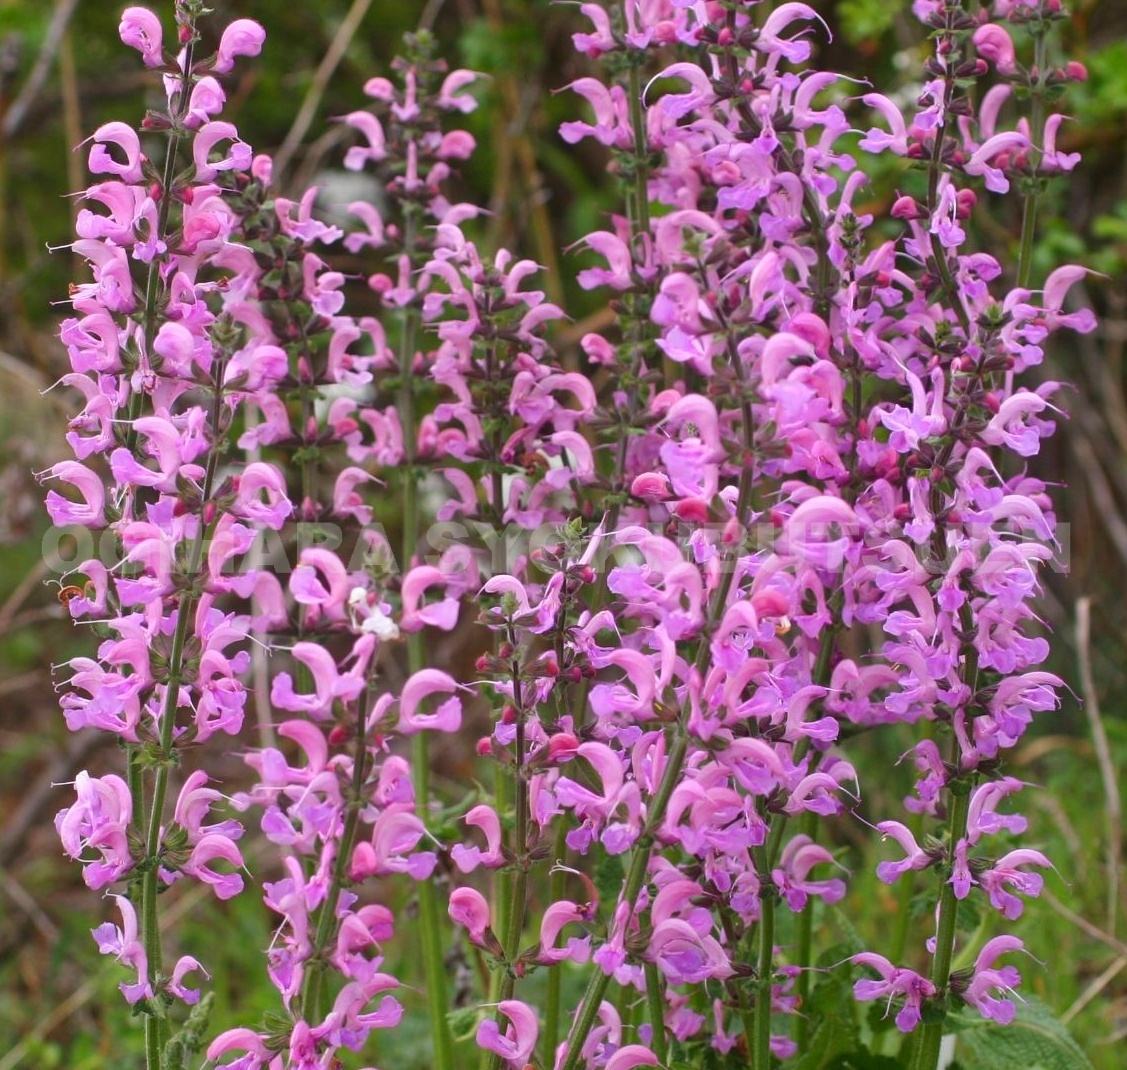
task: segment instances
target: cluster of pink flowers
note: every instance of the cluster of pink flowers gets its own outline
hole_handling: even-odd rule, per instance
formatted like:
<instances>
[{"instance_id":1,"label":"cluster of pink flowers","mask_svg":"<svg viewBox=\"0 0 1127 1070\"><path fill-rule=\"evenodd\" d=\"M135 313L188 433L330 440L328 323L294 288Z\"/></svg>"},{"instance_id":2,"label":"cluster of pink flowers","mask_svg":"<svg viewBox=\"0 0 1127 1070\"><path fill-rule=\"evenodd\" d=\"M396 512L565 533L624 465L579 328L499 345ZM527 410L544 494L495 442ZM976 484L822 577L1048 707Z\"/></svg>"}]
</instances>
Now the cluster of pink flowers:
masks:
<instances>
[{"instance_id":1,"label":"cluster of pink flowers","mask_svg":"<svg viewBox=\"0 0 1127 1070\"><path fill-rule=\"evenodd\" d=\"M239 1070L325 1067L404 1015L383 947L408 925L377 892L399 877L417 898L424 982L439 1070L453 1070L442 955L455 938L494 973L474 1035L493 1066L628 1069L740 1046L758 1069L800 1045L813 956L808 937L783 947L784 918L845 900L847 885L821 821L859 812L867 732L920 724L911 827L891 818L874 826L904 852L876 870L886 883L936 871L936 928L904 967L871 950L853 954L856 999L888 1001L903 1032L925 1020L923 1050L956 1002L1006 1023L1018 971L994 962L1022 945L1010 935L989 940L970 971L952 972L959 903L973 895L1010 920L1040 891L1047 857L999 838L1025 830L1001 764L1037 713L1055 708L1057 687L1031 602L1056 548L1051 500L1025 466L1054 428L1056 384L1020 385L1055 329L1093 330L1092 316L1064 308L1081 266L1003 291L1000 259L971 247L966 224L979 200L1074 167L1055 147L1059 116L1007 119L1014 84L1050 89L1084 72L1021 66L1009 27L1030 26L1038 44L1061 10L1056 0L994 3L995 23L967 14L958 0L916 0L937 47L913 111L876 92L848 104L845 78L807 67L822 20L810 5L680 0L581 3L576 49L617 74L572 82L594 120L566 122L560 136L605 145L625 186L627 211L585 238L581 287L604 292L618 313L613 330L583 336L579 365L556 358L547 338L564 312L533 287L538 266L504 251L484 256L471 236L478 209L443 192L474 139L447 121L474 108L472 71L446 71L419 36L392 73L363 87L373 106L342 118L359 135L343 166L380 174L386 199L346 206L360 226L348 233L317 219L314 189L292 202L271 191L271 169L222 118L221 75L264 43L257 23L234 21L214 57L196 57L198 2L177 0L178 56L163 49L161 20L143 7L124 11L120 37L164 76L169 108L143 125L168 143L160 169L124 122L94 132L76 250L92 267L61 330L84 406L67 435L76 457L47 471L52 520L110 531L120 556L79 565L69 609L100 636L95 657L74 659L62 688L67 725L116 733L129 754L127 776L81 774L56 826L92 889L113 887L122 925L95 929L98 946L137 973L122 991L145 1015L149 1070L170 1039L165 1004L199 998L184 982L207 966L188 954L165 971L155 896L182 877L207 882L221 899L243 891L242 823L215 813L224 800L204 768L189 773L169 814L174 770L214 737L241 733L252 659L270 653L268 692L254 696L279 741L246 755L254 780L228 807L256 813L278 860L261 887L278 926L265 964L284 1014L219 1035L205 1054ZM496 785L439 819L428 778L430 736L468 732L465 703L493 710L489 732L470 745ZM880 230L863 202L864 154L893 153L915 164ZM480 623L474 678L427 659L423 636L465 631ZM345 277L324 249L379 258L367 284L377 315L349 316ZM379 486L400 494L401 546L373 522ZM264 532L294 547L293 570L264 568L252 549ZM543 1016L521 986L535 969L551 973ZM496 569L494 540L513 528L531 536ZM588 976L579 1005L560 1007L561 976ZM433 520L444 538L423 557L421 524ZM622 1021L635 998L648 1008L643 1025ZM880 122L857 139L862 106Z\"/></svg>"}]
</instances>

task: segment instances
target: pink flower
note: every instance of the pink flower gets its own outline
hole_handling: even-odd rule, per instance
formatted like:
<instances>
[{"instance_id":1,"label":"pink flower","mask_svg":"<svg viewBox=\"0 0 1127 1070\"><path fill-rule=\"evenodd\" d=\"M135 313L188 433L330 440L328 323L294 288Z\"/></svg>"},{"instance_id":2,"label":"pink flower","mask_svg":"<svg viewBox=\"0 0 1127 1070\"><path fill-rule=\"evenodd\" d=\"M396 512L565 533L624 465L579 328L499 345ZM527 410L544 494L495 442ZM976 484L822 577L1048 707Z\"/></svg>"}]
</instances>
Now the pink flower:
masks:
<instances>
[{"instance_id":1,"label":"pink flower","mask_svg":"<svg viewBox=\"0 0 1127 1070\"><path fill-rule=\"evenodd\" d=\"M483 804L476 806L467 812L463 820L467 825L481 829L485 835L487 846L483 853L480 848L459 843L451 849L451 858L462 873L469 873L479 866L494 868L504 864L505 860L502 848L502 835L500 821L496 812L492 807Z\"/></svg>"},{"instance_id":2,"label":"pink flower","mask_svg":"<svg viewBox=\"0 0 1127 1070\"><path fill-rule=\"evenodd\" d=\"M53 523L61 526L77 524L90 528L100 528L105 526L105 487L101 478L84 465L74 461L60 461L39 478L59 478L78 489L83 498L82 504L75 503L51 490L46 497L46 507Z\"/></svg>"},{"instance_id":3,"label":"pink flower","mask_svg":"<svg viewBox=\"0 0 1127 1070\"><path fill-rule=\"evenodd\" d=\"M112 174L129 183L140 182L143 177L139 136L129 125L121 122L110 122L99 127L89 140L95 142L89 153L88 164L89 170L95 174ZM124 161L118 161L107 150L106 145L116 146L124 156Z\"/></svg>"},{"instance_id":4,"label":"pink flower","mask_svg":"<svg viewBox=\"0 0 1127 1070\"><path fill-rule=\"evenodd\" d=\"M466 929L473 943L480 945L485 942L490 923L490 907L480 892L468 887L462 887L454 890L451 894L447 911L452 921Z\"/></svg>"},{"instance_id":5,"label":"pink flower","mask_svg":"<svg viewBox=\"0 0 1127 1070\"><path fill-rule=\"evenodd\" d=\"M1045 881L1040 874L1024 872L1021 867L1029 865L1051 868L1051 862L1040 852L1030 849L1017 849L1006 854L995 861L992 867L979 875L978 883L988 894L991 904L1009 920L1014 920L1022 915L1024 905L1022 900L1007 890L1007 885L1026 896L1037 897L1040 893Z\"/></svg>"},{"instance_id":6,"label":"pink flower","mask_svg":"<svg viewBox=\"0 0 1127 1070\"><path fill-rule=\"evenodd\" d=\"M892 836L906 853L906 857L898 862L884 861L877 865L877 876L883 883L892 884L905 872L913 870L922 870L933 864L936 860L935 856L920 848L910 830L901 823L894 821L885 821L877 824L876 828L882 833L884 838Z\"/></svg>"},{"instance_id":7,"label":"pink flower","mask_svg":"<svg viewBox=\"0 0 1127 1070\"><path fill-rule=\"evenodd\" d=\"M816 19L829 32L825 22L817 12L807 4L795 2L785 3L774 9L763 24L756 46L760 51L777 53L792 63L802 63L810 57L811 47L809 43L795 39L785 39L779 36L780 31L796 20L811 21Z\"/></svg>"},{"instance_id":8,"label":"pink flower","mask_svg":"<svg viewBox=\"0 0 1127 1070\"><path fill-rule=\"evenodd\" d=\"M259 23L250 19L237 19L228 25L223 32L213 65L215 72L226 73L233 69L235 58L239 56L255 56L259 54L266 37L265 31Z\"/></svg>"},{"instance_id":9,"label":"pink flower","mask_svg":"<svg viewBox=\"0 0 1127 1070\"><path fill-rule=\"evenodd\" d=\"M456 732L461 724L462 707L461 701L456 695L439 704L432 714L419 713L419 707L423 700L434 694L449 694L463 687L448 674L437 669L423 669L411 676L401 691L398 730L406 735L426 730L445 732Z\"/></svg>"},{"instance_id":10,"label":"pink flower","mask_svg":"<svg viewBox=\"0 0 1127 1070\"><path fill-rule=\"evenodd\" d=\"M209 1046L206 1053L208 1061L217 1063L221 1056L231 1051L243 1051L247 1053L243 1058L222 1065L230 1070L257 1070L265 1065L272 1057L271 1050L267 1048L266 1041L271 1038L259 1034L248 1028L241 1027L228 1030L216 1037Z\"/></svg>"},{"instance_id":11,"label":"pink flower","mask_svg":"<svg viewBox=\"0 0 1127 1070\"><path fill-rule=\"evenodd\" d=\"M91 848L101 854L100 861L85 861L82 875L90 888L97 889L118 880L134 866L127 833L132 811L132 797L125 780L113 774L94 779L85 771L79 771L75 781L77 800L72 806L59 812L55 819L55 826L67 855L79 860Z\"/></svg>"},{"instance_id":12,"label":"pink flower","mask_svg":"<svg viewBox=\"0 0 1127 1070\"><path fill-rule=\"evenodd\" d=\"M658 1058L651 1050L640 1044L628 1044L618 1049L611 1057L606 1064L604 1070L634 1070L638 1067L656 1067L660 1065Z\"/></svg>"},{"instance_id":13,"label":"pink flower","mask_svg":"<svg viewBox=\"0 0 1127 1070\"><path fill-rule=\"evenodd\" d=\"M973 43L979 55L993 63L999 74L1006 76L1016 74L1016 55L1013 41L1006 29L994 23L986 23L978 28L973 35Z\"/></svg>"},{"instance_id":14,"label":"pink flower","mask_svg":"<svg viewBox=\"0 0 1127 1070\"><path fill-rule=\"evenodd\" d=\"M997 134L989 139L973 153L963 168L967 174L985 176L986 188L996 193L1006 193L1009 189L1009 182L1001 168L995 165L996 158L1004 154L1027 151L1029 147L1029 141L1025 134L1015 131Z\"/></svg>"},{"instance_id":15,"label":"pink flower","mask_svg":"<svg viewBox=\"0 0 1127 1070\"><path fill-rule=\"evenodd\" d=\"M141 7L128 7L122 13L119 25L119 35L123 43L140 51L145 65L151 68L160 67L163 63L162 36L162 26L160 20L153 12Z\"/></svg>"},{"instance_id":16,"label":"pink flower","mask_svg":"<svg viewBox=\"0 0 1127 1070\"><path fill-rule=\"evenodd\" d=\"M249 145L239 139L237 128L231 123L224 121L213 121L201 127L193 139L192 152L197 182L213 182L223 170L247 171L252 159L252 151ZM211 158L217 146L226 141L231 143L225 154L215 161Z\"/></svg>"},{"instance_id":17,"label":"pink flower","mask_svg":"<svg viewBox=\"0 0 1127 1070\"><path fill-rule=\"evenodd\" d=\"M535 1010L519 1000L505 1000L498 1004L498 1011L511 1022L503 1036L497 1022L492 1019L487 1019L480 1023L477 1033L478 1046L499 1055L515 1068L522 1068L532 1055L538 1035L538 1024Z\"/></svg>"},{"instance_id":18,"label":"pink flower","mask_svg":"<svg viewBox=\"0 0 1127 1070\"><path fill-rule=\"evenodd\" d=\"M476 109L477 101L472 95L459 92L464 88L483 77L480 73L465 69L456 69L448 74L441 84L436 102L438 107L450 110L456 110L463 113L468 113Z\"/></svg>"},{"instance_id":19,"label":"pink flower","mask_svg":"<svg viewBox=\"0 0 1127 1070\"><path fill-rule=\"evenodd\" d=\"M393 804L385 809L376 820L370 842L361 842L354 850L349 873L355 881L369 875L407 873L415 880L426 880L437 865L437 855L431 851L416 852L415 848L426 834L426 827L409 804Z\"/></svg>"},{"instance_id":20,"label":"pink flower","mask_svg":"<svg viewBox=\"0 0 1127 1070\"><path fill-rule=\"evenodd\" d=\"M656 964L671 984L698 984L710 978L722 980L732 975L733 969L722 947L713 936L699 934L689 922L676 918L669 918L656 925L650 937L645 957Z\"/></svg>"},{"instance_id":21,"label":"pink flower","mask_svg":"<svg viewBox=\"0 0 1127 1070\"><path fill-rule=\"evenodd\" d=\"M809 836L799 835L792 838L780 856L779 867L772 871L772 880L792 910L799 911L804 910L809 895L821 897L826 903L836 903L844 897L846 890L844 881L836 878L818 881L810 881L807 876L813 867L822 863L834 863L833 855L825 848L814 843Z\"/></svg>"},{"instance_id":22,"label":"pink flower","mask_svg":"<svg viewBox=\"0 0 1127 1070\"><path fill-rule=\"evenodd\" d=\"M100 953L112 955L121 963L134 969L138 979L132 984L124 982L119 986L129 1003L134 1004L143 999L153 997L153 992L148 976L148 958L140 938L136 913L132 903L125 896L113 896L122 918L122 926L118 927L108 922L91 931Z\"/></svg>"},{"instance_id":23,"label":"pink flower","mask_svg":"<svg viewBox=\"0 0 1127 1070\"><path fill-rule=\"evenodd\" d=\"M212 868L210 864L218 859L240 868L244 865L240 851L229 837L221 834L209 833L202 836L194 846L188 860L181 865L182 872L211 886L220 900L231 899L242 891L244 879L237 873L223 873Z\"/></svg>"},{"instance_id":24,"label":"pink flower","mask_svg":"<svg viewBox=\"0 0 1127 1070\"><path fill-rule=\"evenodd\" d=\"M570 938L562 949L555 946L559 932L568 924L591 920L591 908L583 908L568 900L562 900L552 904L545 909L541 923L539 951L535 961L541 964L552 965L569 959L575 962L586 962L590 954L590 938Z\"/></svg>"},{"instance_id":25,"label":"pink flower","mask_svg":"<svg viewBox=\"0 0 1127 1070\"><path fill-rule=\"evenodd\" d=\"M895 1019L898 1029L904 1033L912 1032L920 1020L923 999L936 995L935 986L927 979L911 970L895 968L887 959L877 954L865 952L853 956L850 960L853 964L871 967L881 975L880 981L862 979L854 983L854 997L860 1001L879 999L903 999L903 1004Z\"/></svg>"},{"instance_id":26,"label":"pink flower","mask_svg":"<svg viewBox=\"0 0 1127 1070\"><path fill-rule=\"evenodd\" d=\"M1015 1016L1016 1009L1012 999L992 995L994 991L1010 992L1021 982L1021 975L1015 967L1009 965L994 969L994 962L1000 955L1023 949L1024 943L1016 937L1003 935L994 938L986 943L978 955L972 968L964 973L953 974L951 978L951 989L967 1003L975 1007L984 1018L992 1019L1003 1025L1009 1024Z\"/></svg>"}]
</instances>

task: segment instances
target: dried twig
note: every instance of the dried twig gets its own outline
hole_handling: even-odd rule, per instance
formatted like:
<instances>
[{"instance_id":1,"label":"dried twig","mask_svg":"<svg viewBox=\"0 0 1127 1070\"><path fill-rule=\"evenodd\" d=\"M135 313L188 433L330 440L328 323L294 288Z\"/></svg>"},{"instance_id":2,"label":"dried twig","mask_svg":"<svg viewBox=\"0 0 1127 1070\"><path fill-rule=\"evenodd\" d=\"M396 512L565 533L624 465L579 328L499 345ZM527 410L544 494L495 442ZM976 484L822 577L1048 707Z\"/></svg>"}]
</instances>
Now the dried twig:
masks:
<instances>
[{"instance_id":1,"label":"dried twig","mask_svg":"<svg viewBox=\"0 0 1127 1070\"><path fill-rule=\"evenodd\" d=\"M1088 486L1090 495L1106 531L1122 562L1127 566L1127 526L1122 517L1109 482L1097 456L1086 436L1076 435L1070 437L1069 443Z\"/></svg>"},{"instance_id":2,"label":"dried twig","mask_svg":"<svg viewBox=\"0 0 1127 1070\"><path fill-rule=\"evenodd\" d=\"M42 90L79 0L58 0L42 46L32 70L22 89L5 114L0 125L0 134L6 139L11 138L21 127L35 100Z\"/></svg>"},{"instance_id":3,"label":"dried twig","mask_svg":"<svg viewBox=\"0 0 1127 1070\"><path fill-rule=\"evenodd\" d=\"M1107 930L1115 935L1119 900L1119 887L1122 857L1121 852L1122 822L1121 802L1111 750L1100 714L1098 696L1093 677L1089 653L1090 639L1090 599L1086 596L1078 599L1076 607L1076 639L1080 684L1085 712L1089 722L1098 765L1104 789L1108 842L1107 863Z\"/></svg>"},{"instance_id":4,"label":"dried twig","mask_svg":"<svg viewBox=\"0 0 1127 1070\"><path fill-rule=\"evenodd\" d=\"M28 917L46 940L51 943L58 939L59 929L43 910L39 902L15 877L10 870L0 870L0 890L10 899L12 903Z\"/></svg>"},{"instance_id":5,"label":"dried twig","mask_svg":"<svg viewBox=\"0 0 1127 1070\"><path fill-rule=\"evenodd\" d=\"M10 627L17 614L30 594L42 583L50 570L45 561L40 561L21 581L0 608L0 634L6 632Z\"/></svg>"},{"instance_id":6,"label":"dried twig","mask_svg":"<svg viewBox=\"0 0 1127 1070\"><path fill-rule=\"evenodd\" d=\"M1089 984L1081 994L1060 1018L1061 1023L1066 1025L1090 1002L1094 999L1127 964L1127 955L1121 955L1116 959L1096 978Z\"/></svg>"},{"instance_id":7,"label":"dried twig","mask_svg":"<svg viewBox=\"0 0 1127 1070\"><path fill-rule=\"evenodd\" d=\"M332 76L337 68L371 4L372 0L355 0L337 31L316 72L295 119L281 146L275 154L274 163L276 174L280 176L285 172L295 152L308 132Z\"/></svg>"},{"instance_id":8,"label":"dried twig","mask_svg":"<svg viewBox=\"0 0 1127 1070\"><path fill-rule=\"evenodd\" d=\"M48 1035L98 995L103 989L105 976L118 969L116 962L110 961L31 1027L16 1045L0 1058L0 1070L14 1070L28 1058L31 1046L37 1041ZM210 896L210 889L205 885L197 885L161 912L159 925L162 933L173 931L181 918L199 907Z\"/></svg>"},{"instance_id":9,"label":"dried twig","mask_svg":"<svg viewBox=\"0 0 1127 1070\"><path fill-rule=\"evenodd\" d=\"M1043 900L1060 916L1071 923L1091 937L1114 951L1121 956L1127 956L1127 943L1102 929L1094 923L1063 904L1051 892L1043 891L1042 896Z\"/></svg>"},{"instance_id":10,"label":"dried twig","mask_svg":"<svg viewBox=\"0 0 1127 1070\"><path fill-rule=\"evenodd\" d=\"M104 746L111 740L109 734L91 731L75 735L42 776L34 788L23 796L12 816L0 832L0 867L7 867L21 854L29 834L42 823L44 813L51 804L57 784L70 780L92 753Z\"/></svg>"}]
</instances>

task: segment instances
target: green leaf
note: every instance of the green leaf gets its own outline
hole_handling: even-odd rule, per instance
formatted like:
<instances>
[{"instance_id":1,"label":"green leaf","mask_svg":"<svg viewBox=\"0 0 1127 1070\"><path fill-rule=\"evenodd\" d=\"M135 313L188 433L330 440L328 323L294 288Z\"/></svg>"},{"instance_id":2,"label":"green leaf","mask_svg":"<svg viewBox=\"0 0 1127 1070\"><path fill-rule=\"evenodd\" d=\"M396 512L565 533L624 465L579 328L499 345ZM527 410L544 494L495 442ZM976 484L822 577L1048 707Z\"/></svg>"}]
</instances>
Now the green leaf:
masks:
<instances>
[{"instance_id":1,"label":"green leaf","mask_svg":"<svg viewBox=\"0 0 1127 1070\"><path fill-rule=\"evenodd\" d=\"M806 1011L814 1024L810 1038L804 1050L793 1063L788 1064L788 1070L825 1070L838 1064L835 1060L858 1049L860 1043L856 1018L856 1005L852 998L852 989L847 970L823 975L811 992Z\"/></svg>"},{"instance_id":2,"label":"green leaf","mask_svg":"<svg viewBox=\"0 0 1127 1070\"><path fill-rule=\"evenodd\" d=\"M481 1015L478 1007L467 1007L453 1009L447 1013L446 1017L451 1029L452 1034L456 1042L464 1042L475 1036Z\"/></svg>"},{"instance_id":3,"label":"green leaf","mask_svg":"<svg viewBox=\"0 0 1127 1070\"><path fill-rule=\"evenodd\" d=\"M846 1054L838 1056L827 1066L827 1070L902 1070L902 1065L899 1059L888 1056L874 1054L866 1049L857 1049Z\"/></svg>"},{"instance_id":4,"label":"green leaf","mask_svg":"<svg viewBox=\"0 0 1127 1070\"><path fill-rule=\"evenodd\" d=\"M625 870L621 856L604 854L597 864L594 872L593 879L601 901L605 909L612 910L624 883L625 877Z\"/></svg>"},{"instance_id":5,"label":"green leaf","mask_svg":"<svg viewBox=\"0 0 1127 1070\"><path fill-rule=\"evenodd\" d=\"M1092 1065L1083 1051L1064 1026L1043 1003L1032 997L1018 1003L1015 1021L1007 1027L982 1019L970 1019L953 1015L948 1020L958 1035L958 1050L968 1065L986 1067L992 1070L1092 1070Z\"/></svg>"}]
</instances>

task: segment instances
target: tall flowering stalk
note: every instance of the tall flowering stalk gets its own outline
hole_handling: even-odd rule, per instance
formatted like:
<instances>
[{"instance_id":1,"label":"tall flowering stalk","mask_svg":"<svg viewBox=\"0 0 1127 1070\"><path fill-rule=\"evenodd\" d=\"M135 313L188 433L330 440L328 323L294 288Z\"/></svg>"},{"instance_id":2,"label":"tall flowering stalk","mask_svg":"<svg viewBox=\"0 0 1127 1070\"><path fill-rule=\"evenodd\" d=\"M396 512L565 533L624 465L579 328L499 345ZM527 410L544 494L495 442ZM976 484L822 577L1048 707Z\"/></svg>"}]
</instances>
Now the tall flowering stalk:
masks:
<instances>
[{"instance_id":1,"label":"tall flowering stalk","mask_svg":"<svg viewBox=\"0 0 1127 1070\"><path fill-rule=\"evenodd\" d=\"M182 878L202 880L224 899L242 891L241 822L222 815L198 745L241 730L250 633L272 652L268 701L281 742L246 755L253 782L231 799L277 851L261 890L278 928L265 957L279 1012L211 1040L207 1060L240 1070L328 1067L401 1019L417 979L384 971L385 947L414 925L437 1068L470 1058L449 1014L477 1001L472 1033L482 1066L631 1069L739 1052L758 1070L807 1049L814 910L846 900L849 886L830 846L833 821L859 811L867 734L902 725L916 730L912 827L891 817L874 826L903 853L878 865L882 882L936 872L935 926L906 967L869 949L846 962L857 1001L884 1000L920 1070L936 1067L946 1014L959 1003L1008 1023L1020 940L1004 934L965 948L958 907L973 894L1011 920L1040 889L1047 857L996 838L1025 830L1007 801L1022 785L1002 765L1034 715L1057 704L1031 602L1055 546L1051 500L1023 466L1053 429L1055 384L1021 386L1051 330L1095 326L1063 300L1084 269L1065 266L1028 290L1038 187L1076 160L1057 152L1045 94L1082 70L1046 68L1046 31L1062 15L1058 0L999 1L992 12L954 0L917 0L936 49L912 114L876 91L859 100L880 122L857 139L842 76L808 67L822 20L810 5L626 0L581 4L575 46L611 75L571 83L590 111L560 135L606 145L623 180L625 212L580 243L596 258L577 278L616 309L615 328L583 337L586 374L558 364L546 333L564 313L534 288L538 265L474 244L475 206L449 202L447 180L475 146L449 119L474 107L472 71L447 71L421 34L391 73L364 85L372 106L343 117L359 136L343 164L379 173L386 198L346 206L361 226L347 234L316 218L314 189L292 202L271 190L271 167L222 119L221 75L264 42L257 23L233 22L214 57L196 57L198 4L176 4L180 55L165 53L158 15L129 7L120 34L165 81L169 107L142 125L166 144L159 166L124 122L96 130L88 162L94 175L74 247L93 267L62 330L85 406L67 436L77 456L44 474L79 495L48 494L52 520L103 530L117 556L80 565L69 608L102 639L95 658L75 659L62 701L69 726L111 730L125 743L127 776L80 774L58 831L92 888L112 887L120 922L95 929L98 946L134 971L122 992L145 1017L147 1070L182 1065L203 1042L200 1015L174 1036L170 1007L198 999L185 980L207 966L188 954L166 969L157 893ZM1002 292L1000 260L970 247L968 219L1017 184L1025 196L1017 288ZM465 737L471 696L490 728L467 747L493 775L451 804L431 780L435 734ZM869 154L894 153L916 169L887 211L899 236L883 239L862 199ZM353 318L331 246L379 260L367 281L376 314ZM473 677L428 654L442 633L466 644ZM380 485L399 492L398 540L374 521ZM1022 67L1008 26L1031 28L1035 62ZM1033 97L1032 117L1004 121L1015 86ZM549 972L543 1027L526 978ZM447 961L469 960L476 982L447 985ZM565 977L586 976L581 1001L564 1007Z\"/></svg>"}]
</instances>

